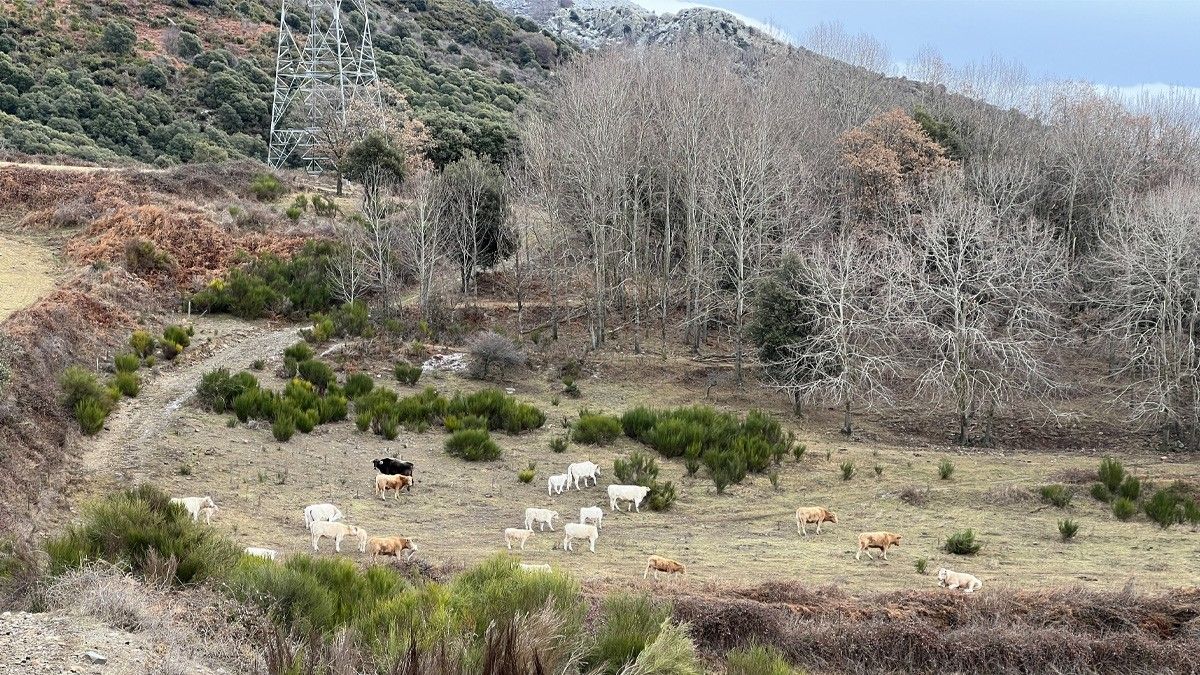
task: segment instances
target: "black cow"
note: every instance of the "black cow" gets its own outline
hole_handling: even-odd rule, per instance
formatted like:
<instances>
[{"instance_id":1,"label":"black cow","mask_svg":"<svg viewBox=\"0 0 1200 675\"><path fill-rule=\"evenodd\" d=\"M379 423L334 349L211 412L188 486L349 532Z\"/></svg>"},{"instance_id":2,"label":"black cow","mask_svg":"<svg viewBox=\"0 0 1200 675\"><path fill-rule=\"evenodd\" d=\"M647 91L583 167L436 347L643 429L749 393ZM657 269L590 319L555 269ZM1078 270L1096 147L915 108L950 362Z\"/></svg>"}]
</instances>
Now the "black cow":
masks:
<instances>
[{"instance_id":1,"label":"black cow","mask_svg":"<svg viewBox=\"0 0 1200 675\"><path fill-rule=\"evenodd\" d=\"M390 457L387 457L373 460L373 465L379 473L387 475L403 475L412 477L414 466L412 462L400 460Z\"/></svg>"}]
</instances>

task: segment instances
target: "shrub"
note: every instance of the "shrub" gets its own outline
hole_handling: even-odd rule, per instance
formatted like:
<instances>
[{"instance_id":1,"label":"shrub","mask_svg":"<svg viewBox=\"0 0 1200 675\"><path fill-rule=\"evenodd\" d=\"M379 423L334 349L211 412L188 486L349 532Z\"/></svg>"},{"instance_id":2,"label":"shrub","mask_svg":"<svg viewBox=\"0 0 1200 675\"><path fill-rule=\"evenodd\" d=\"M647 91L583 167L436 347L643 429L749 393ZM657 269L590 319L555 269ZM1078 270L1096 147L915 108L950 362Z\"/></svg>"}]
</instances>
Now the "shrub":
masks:
<instances>
[{"instance_id":1,"label":"shrub","mask_svg":"<svg viewBox=\"0 0 1200 675\"><path fill-rule=\"evenodd\" d=\"M1184 522L1184 499L1172 489L1160 489L1155 492L1149 500L1144 503L1143 508L1147 516L1154 522L1164 529L1169 528L1171 525Z\"/></svg>"},{"instance_id":2,"label":"shrub","mask_svg":"<svg viewBox=\"0 0 1200 675\"><path fill-rule=\"evenodd\" d=\"M187 327L180 325L169 325L164 329L163 336L163 340L174 343L181 348L186 348L190 346L190 338L194 331L191 327Z\"/></svg>"},{"instance_id":3,"label":"shrub","mask_svg":"<svg viewBox=\"0 0 1200 675\"><path fill-rule=\"evenodd\" d=\"M478 379L488 379L493 369L498 370L502 381L508 369L524 365L526 361L526 356L511 339L494 332L483 332L475 335L468 343L469 365L469 376Z\"/></svg>"},{"instance_id":4,"label":"shrub","mask_svg":"<svg viewBox=\"0 0 1200 675\"><path fill-rule=\"evenodd\" d=\"M850 481L856 471L854 461L845 461L841 463L840 468L843 481Z\"/></svg>"},{"instance_id":5,"label":"shrub","mask_svg":"<svg viewBox=\"0 0 1200 675\"><path fill-rule=\"evenodd\" d=\"M205 408L217 413L223 413L233 408L234 400L240 395L259 386L256 378L248 372L243 372L232 376L227 369L220 368L203 374L196 390L198 400Z\"/></svg>"},{"instance_id":6,"label":"shrub","mask_svg":"<svg viewBox=\"0 0 1200 675\"><path fill-rule=\"evenodd\" d=\"M326 364L318 360L313 359L299 361L297 373L300 378L312 384L320 392L324 392L335 379L332 369Z\"/></svg>"},{"instance_id":7,"label":"shrub","mask_svg":"<svg viewBox=\"0 0 1200 675\"><path fill-rule=\"evenodd\" d=\"M577 399L582 397L582 393L576 382L573 378L565 378L562 380L563 388L563 393L572 398Z\"/></svg>"},{"instance_id":8,"label":"shrub","mask_svg":"<svg viewBox=\"0 0 1200 675\"><path fill-rule=\"evenodd\" d=\"M722 494L729 485L738 483L745 478L748 470L745 458L731 449L722 449L720 450L711 450L703 454L702 461L709 471L718 493Z\"/></svg>"},{"instance_id":9,"label":"shrub","mask_svg":"<svg viewBox=\"0 0 1200 675\"><path fill-rule=\"evenodd\" d=\"M467 414L463 416L451 415L447 415L444 420L444 424L446 431L452 433L464 429L482 429L486 430L488 427L488 420L480 416Z\"/></svg>"},{"instance_id":10,"label":"shrub","mask_svg":"<svg viewBox=\"0 0 1200 675\"><path fill-rule=\"evenodd\" d=\"M1117 493L1121 484L1126 476L1126 472L1121 462L1111 458L1104 458L1100 464L1098 472L1100 482L1103 483L1110 493Z\"/></svg>"},{"instance_id":11,"label":"shrub","mask_svg":"<svg viewBox=\"0 0 1200 675\"><path fill-rule=\"evenodd\" d=\"M364 413L366 412L356 414L355 419L355 425L359 432L366 432L370 427L372 418L370 413Z\"/></svg>"},{"instance_id":12,"label":"shrub","mask_svg":"<svg viewBox=\"0 0 1200 675\"><path fill-rule=\"evenodd\" d=\"M517 475L519 482L526 484L531 483L536 473L536 468L534 463L530 462L527 468L519 471Z\"/></svg>"},{"instance_id":13,"label":"shrub","mask_svg":"<svg viewBox=\"0 0 1200 675\"><path fill-rule=\"evenodd\" d=\"M621 418L621 424L624 434L632 439L644 442L647 434L653 429L658 420L658 415L651 409L644 407L636 407L625 412Z\"/></svg>"},{"instance_id":14,"label":"shrub","mask_svg":"<svg viewBox=\"0 0 1200 675\"><path fill-rule=\"evenodd\" d=\"M319 416L319 423L324 424L345 420L348 414L348 402L346 398L340 395L334 394L328 394L319 400L317 409Z\"/></svg>"},{"instance_id":15,"label":"shrub","mask_svg":"<svg viewBox=\"0 0 1200 675\"><path fill-rule=\"evenodd\" d=\"M552 452L560 454L565 452L568 447L568 439L565 437L557 437L550 439L549 446Z\"/></svg>"},{"instance_id":16,"label":"shrub","mask_svg":"<svg viewBox=\"0 0 1200 675\"><path fill-rule=\"evenodd\" d=\"M101 399L91 398L86 398L77 402L74 408L75 417L83 434L89 436L94 435L102 430L105 421L109 412L108 408Z\"/></svg>"},{"instance_id":17,"label":"shrub","mask_svg":"<svg viewBox=\"0 0 1200 675\"><path fill-rule=\"evenodd\" d=\"M395 417L389 416L384 417L378 422L379 434L387 440L395 440L398 435L398 423Z\"/></svg>"},{"instance_id":18,"label":"shrub","mask_svg":"<svg viewBox=\"0 0 1200 675\"><path fill-rule=\"evenodd\" d=\"M137 354L131 353L126 354L120 354L114 357L114 367L117 373L133 373L140 367L140 359Z\"/></svg>"},{"instance_id":19,"label":"shrub","mask_svg":"<svg viewBox=\"0 0 1200 675\"><path fill-rule=\"evenodd\" d=\"M397 380L402 383L411 386L417 384L422 374L422 367L403 362L396 364L394 373Z\"/></svg>"},{"instance_id":20,"label":"shrub","mask_svg":"<svg viewBox=\"0 0 1200 675\"><path fill-rule=\"evenodd\" d=\"M767 471L767 476L773 490L779 491L779 482L780 474L777 468L772 468Z\"/></svg>"},{"instance_id":21,"label":"shrub","mask_svg":"<svg viewBox=\"0 0 1200 675\"><path fill-rule=\"evenodd\" d=\"M800 443L793 445L792 452L795 461L797 462L801 461L807 450L806 444Z\"/></svg>"},{"instance_id":22,"label":"shrub","mask_svg":"<svg viewBox=\"0 0 1200 675\"><path fill-rule=\"evenodd\" d=\"M146 358L153 354L156 342L153 336L149 333L143 330L133 331L130 337L129 344L135 354L142 358Z\"/></svg>"},{"instance_id":23,"label":"shrub","mask_svg":"<svg viewBox=\"0 0 1200 675\"><path fill-rule=\"evenodd\" d=\"M347 376L344 388L345 395L352 400L370 392L374 386L373 378L369 374L359 372Z\"/></svg>"},{"instance_id":24,"label":"shrub","mask_svg":"<svg viewBox=\"0 0 1200 675\"><path fill-rule=\"evenodd\" d=\"M1103 483L1096 483L1092 485L1090 492L1092 496L1098 501L1107 503L1111 500L1113 496L1108 489Z\"/></svg>"},{"instance_id":25,"label":"shrub","mask_svg":"<svg viewBox=\"0 0 1200 675\"><path fill-rule=\"evenodd\" d=\"M171 361L175 359L182 351L184 348L177 343L163 339L160 344L162 355L166 360Z\"/></svg>"},{"instance_id":26,"label":"shrub","mask_svg":"<svg viewBox=\"0 0 1200 675\"><path fill-rule=\"evenodd\" d=\"M491 438L486 430L478 429L465 429L452 433L445 443L445 448L448 454L469 461L490 461L498 459L501 454L501 450Z\"/></svg>"},{"instance_id":27,"label":"shrub","mask_svg":"<svg viewBox=\"0 0 1200 675\"><path fill-rule=\"evenodd\" d=\"M1112 510L1113 514L1118 520L1127 521L1134 517L1138 511L1138 507L1135 501L1126 498L1118 497L1112 501Z\"/></svg>"},{"instance_id":28,"label":"shrub","mask_svg":"<svg viewBox=\"0 0 1200 675\"><path fill-rule=\"evenodd\" d=\"M103 403L109 400L106 390L100 384L95 374L88 370L77 366L70 366L65 369L60 377L60 386L62 390L62 403L67 410L74 410L81 401L88 399Z\"/></svg>"},{"instance_id":29,"label":"shrub","mask_svg":"<svg viewBox=\"0 0 1200 675\"><path fill-rule=\"evenodd\" d=\"M944 550L949 553L959 555L974 555L980 550L981 544L977 539L973 530L969 529L968 530L960 531L948 537L944 545Z\"/></svg>"},{"instance_id":30,"label":"shrub","mask_svg":"<svg viewBox=\"0 0 1200 675\"><path fill-rule=\"evenodd\" d=\"M1079 523L1068 518L1058 521L1058 529L1061 539L1065 542L1070 540L1077 534L1079 527Z\"/></svg>"},{"instance_id":31,"label":"shrub","mask_svg":"<svg viewBox=\"0 0 1200 675\"><path fill-rule=\"evenodd\" d=\"M129 397L136 397L140 390L140 379L134 372L118 372L111 380L112 386L124 396Z\"/></svg>"},{"instance_id":32,"label":"shrub","mask_svg":"<svg viewBox=\"0 0 1200 675\"><path fill-rule=\"evenodd\" d=\"M884 472L884 468L882 465L876 464L873 468L877 479L882 477Z\"/></svg>"},{"instance_id":33,"label":"shrub","mask_svg":"<svg viewBox=\"0 0 1200 675\"><path fill-rule=\"evenodd\" d=\"M665 606L656 606L648 596L635 596L616 592L601 603L599 626L586 661L589 669L603 667L605 673L617 673L627 664L633 662L646 647L655 640L663 623L669 617L669 608Z\"/></svg>"},{"instance_id":34,"label":"shrub","mask_svg":"<svg viewBox=\"0 0 1200 675\"><path fill-rule=\"evenodd\" d=\"M649 487L651 488L647 496L647 503L652 511L664 511L670 509L676 501L678 496L675 488L672 482L660 482L656 481Z\"/></svg>"},{"instance_id":35,"label":"shrub","mask_svg":"<svg viewBox=\"0 0 1200 675\"><path fill-rule=\"evenodd\" d=\"M688 634L686 627L669 619L664 619L654 640L643 649L629 669L621 672L646 673L653 673L657 675L701 675L704 671L699 661L695 644Z\"/></svg>"},{"instance_id":36,"label":"shrub","mask_svg":"<svg viewBox=\"0 0 1200 675\"><path fill-rule=\"evenodd\" d=\"M193 522L183 508L169 502L169 495L155 487L144 485L107 497L86 507L81 521L69 526L64 533L46 542L51 573L56 575L81 566L86 561L100 560L126 566L138 575L151 575L159 569L163 561L174 558L174 582L187 584L221 576L237 557L236 549L209 527Z\"/></svg>"},{"instance_id":37,"label":"shrub","mask_svg":"<svg viewBox=\"0 0 1200 675\"><path fill-rule=\"evenodd\" d=\"M1119 491L1120 496L1127 499L1135 501L1141 496L1141 481L1137 477L1128 474L1120 486Z\"/></svg>"},{"instance_id":38,"label":"shrub","mask_svg":"<svg viewBox=\"0 0 1200 675\"><path fill-rule=\"evenodd\" d=\"M288 207L285 212L286 217L294 223L298 221L303 212L301 208L293 205Z\"/></svg>"},{"instance_id":39,"label":"shrub","mask_svg":"<svg viewBox=\"0 0 1200 675\"><path fill-rule=\"evenodd\" d=\"M938 469L938 475L941 480L949 480L954 472L955 468L954 464L949 459L944 459L939 462Z\"/></svg>"},{"instance_id":40,"label":"shrub","mask_svg":"<svg viewBox=\"0 0 1200 675\"><path fill-rule=\"evenodd\" d=\"M258 371L262 371L265 367L265 359L255 359L250 366L252 370Z\"/></svg>"},{"instance_id":41,"label":"shrub","mask_svg":"<svg viewBox=\"0 0 1200 675\"><path fill-rule=\"evenodd\" d=\"M295 378L298 373L298 364L297 360L291 357L285 357L283 361L282 368L283 377L290 378Z\"/></svg>"},{"instance_id":42,"label":"shrub","mask_svg":"<svg viewBox=\"0 0 1200 675\"><path fill-rule=\"evenodd\" d=\"M281 197L287 192L287 188L276 176L264 173L254 176L249 186L249 190L258 201L273 201Z\"/></svg>"},{"instance_id":43,"label":"shrub","mask_svg":"<svg viewBox=\"0 0 1200 675\"><path fill-rule=\"evenodd\" d=\"M793 675L797 672L791 666L781 652L773 647L756 645L749 647L743 647L732 650L726 656L726 675Z\"/></svg>"},{"instance_id":44,"label":"shrub","mask_svg":"<svg viewBox=\"0 0 1200 675\"><path fill-rule=\"evenodd\" d=\"M272 425L272 434L275 439L280 442L287 442L294 434L296 430L296 416L294 412L289 409L280 411L277 415Z\"/></svg>"},{"instance_id":45,"label":"shrub","mask_svg":"<svg viewBox=\"0 0 1200 675\"><path fill-rule=\"evenodd\" d=\"M516 434L541 427L545 421L545 415L534 406L520 402L499 390L489 388L465 396L458 394L450 401L444 404L444 413L460 415L473 414L487 419L489 430L503 430L510 434ZM433 389L427 389L426 393L432 393Z\"/></svg>"},{"instance_id":46,"label":"shrub","mask_svg":"<svg viewBox=\"0 0 1200 675\"><path fill-rule=\"evenodd\" d=\"M319 417L317 412L312 409L301 411L295 415L295 423L296 429L305 434L311 433L318 423Z\"/></svg>"},{"instance_id":47,"label":"shrub","mask_svg":"<svg viewBox=\"0 0 1200 675\"><path fill-rule=\"evenodd\" d=\"M1059 508L1064 508L1070 505L1073 496L1072 492L1066 485L1059 484L1043 486L1040 490L1040 494L1044 502L1048 503Z\"/></svg>"},{"instance_id":48,"label":"shrub","mask_svg":"<svg viewBox=\"0 0 1200 675\"><path fill-rule=\"evenodd\" d=\"M151 241L135 237L127 241L124 250L124 259L126 268L134 275L146 277L161 272L171 272L177 268L177 263L170 255L158 250Z\"/></svg>"},{"instance_id":49,"label":"shrub","mask_svg":"<svg viewBox=\"0 0 1200 675\"><path fill-rule=\"evenodd\" d=\"M701 423L680 418L666 418L659 421L654 427L644 434L642 440L663 455L670 458L682 456L687 452L688 448L693 446L702 447L705 439L705 430Z\"/></svg>"},{"instance_id":50,"label":"shrub","mask_svg":"<svg viewBox=\"0 0 1200 675\"><path fill-rule=\"evenodd\" d=\"M633 485L652 486L659 473L659 467L653 458L642 452L634 452L626 459L617 458L614 462L614 475L620 484Z\"/></svg>"},{"instance_id":51,"label":"shrub","mask_svg":"<svg viewBox=\"0 0 1200 675\"><path fill-rule=\"evenodd\" d=\"M297 364L312 359L314 355L312 348L306 342L298 342L286 348L283 352L284 357L293 359Z\"/></svg>"},{"instance_id":52,"label":"shrub","mask_svg":"<svg viewBox=\"0 0 1200 675\"><path fill-rule=\"evenodd\" d=\"M620 421L614 416L592 413L585 410L580 412L579 419L573 424L571 434L572 440L578 443L603 446L611 444L622 432Z\"/></svg>"},{"instance_id":53,"label":"shrub","mask_svg":"<svg viewBox=\"0 0 1200 675\"><path fill-rule=\"evenodd\" d=\"M918 559L914 562L914 566L917 573L923 575L927 573L928 560L923 557Z\"/></svg>"}]
</instances>

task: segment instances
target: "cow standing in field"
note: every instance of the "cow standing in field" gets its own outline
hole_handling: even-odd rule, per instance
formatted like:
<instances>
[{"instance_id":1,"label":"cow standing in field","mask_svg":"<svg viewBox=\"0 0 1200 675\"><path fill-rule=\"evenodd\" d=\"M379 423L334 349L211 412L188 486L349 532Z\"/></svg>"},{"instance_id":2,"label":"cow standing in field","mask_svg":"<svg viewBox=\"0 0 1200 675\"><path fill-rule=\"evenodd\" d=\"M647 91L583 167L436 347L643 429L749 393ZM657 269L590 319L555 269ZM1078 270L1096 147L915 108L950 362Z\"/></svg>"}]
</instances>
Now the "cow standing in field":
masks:
<instances>
[{"instance_id":1,"label":"cow standing in field","mask_svg":"<svg viewBox=\"0 0 1200 675\"><path fill-rule=\"evenodd\" d=\"M880 549L883 553L883 559L887 561L887 549L893 545L899 547L903 536L888 532L867 532L859 535L858 542L858 551L854 559L858 560L863 552L867 553L869 559L874 559L871 555L869 549Z\"/></svg>"},{"instance_id":2,"label":"cow standing in field","mask_svg":"<svg viewBox=\"0 0 1200 675\"><path fill-rule=\"evenodd\" d=\"M824 507L799 507L795 513L797 528L797 532L807 536L806 524L816 523L816 534L821 534L821 524L824 522L839 523L836 514Z\"/></svg>"},{"instance_id":3,"label":"cow standing in field","mask_svg":"<svg viewBox=\"0 0 1200 675\"><path fill-rule=\"evenodd\" d=\"M413 477L414 465L412 462L390 457L386 457L373 460L373 465L379 474L390 475L403 475Z\"/></svg>"}]
</instances>

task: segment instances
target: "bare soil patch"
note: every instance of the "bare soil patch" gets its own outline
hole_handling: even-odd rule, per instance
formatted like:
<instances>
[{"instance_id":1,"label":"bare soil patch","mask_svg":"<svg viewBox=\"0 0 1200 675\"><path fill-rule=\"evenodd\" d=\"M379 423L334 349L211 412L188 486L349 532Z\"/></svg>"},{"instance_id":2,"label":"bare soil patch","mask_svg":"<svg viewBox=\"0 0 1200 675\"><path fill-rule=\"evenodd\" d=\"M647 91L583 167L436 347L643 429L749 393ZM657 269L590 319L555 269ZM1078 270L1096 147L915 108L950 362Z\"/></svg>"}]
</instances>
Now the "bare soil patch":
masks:
<instances>
[{"instance_id":1,"label":"bare soil patch","mask_svg":"<svg viewBox=\"0 0 1200 675\"><path fill-rule=\"evenodd\" d=\"M25 237L0 235L0 290L0 322L15 311L30 305L40 297L48 293L53 286L59 268L50 249L38 241Z\"/></svg>"}]
</instances>

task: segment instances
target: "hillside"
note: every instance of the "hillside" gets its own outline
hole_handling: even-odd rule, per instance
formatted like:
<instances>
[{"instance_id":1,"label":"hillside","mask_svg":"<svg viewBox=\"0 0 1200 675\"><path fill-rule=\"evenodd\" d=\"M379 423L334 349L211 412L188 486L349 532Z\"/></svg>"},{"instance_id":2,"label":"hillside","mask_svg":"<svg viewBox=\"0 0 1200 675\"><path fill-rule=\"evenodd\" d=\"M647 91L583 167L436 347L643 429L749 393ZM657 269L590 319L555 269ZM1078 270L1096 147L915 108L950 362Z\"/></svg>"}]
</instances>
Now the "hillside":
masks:
<instances>
[{"instance_id":1,"label":"hillside","mask_svg":"<svg viewBox=\"0 0 1200 675\"><path fill-rule=\"evenodd\" d=\"M131 161L161 165L265 157L273 75L278 5L265 0L152 2L148 0L51 3L0 0L0 153L61 156L101 163ZM488 4L461 0L387 0L374 4L373 29L380 77L406 97L415 117L424 122L432 137L431 158L440 165L458 157L467 149L501 158L508 152L513 137L512 112L523 99L543 86L550 70L569 58L575 47L540 31L532 22L503 14Z\"/></svg>"}]
</instances>

